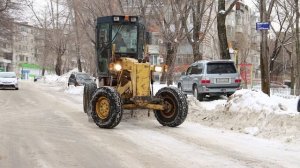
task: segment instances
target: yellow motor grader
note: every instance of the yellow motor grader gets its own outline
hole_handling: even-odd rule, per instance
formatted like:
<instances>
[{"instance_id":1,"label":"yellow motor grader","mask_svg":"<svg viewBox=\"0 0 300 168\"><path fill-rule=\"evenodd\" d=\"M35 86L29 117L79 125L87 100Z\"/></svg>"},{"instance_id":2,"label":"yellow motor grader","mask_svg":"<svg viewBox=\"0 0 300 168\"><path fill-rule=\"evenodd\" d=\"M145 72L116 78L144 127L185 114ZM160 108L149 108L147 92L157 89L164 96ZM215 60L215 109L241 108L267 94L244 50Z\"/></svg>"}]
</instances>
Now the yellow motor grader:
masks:
<instances>
[{"instance_id":1,"label":"yellow motor grader","mask_svg":"<svg viewBox=\"0 0 300 168\"><path fill-rule=\"evenodd\" d=\"M153 96L153 73L163 71L165 67L151 65L148 60L143 57L146 49L145 44L145 28L143 24L139 23L139 18L136 16L107 16L97 18L96 33L97 75L98 73L98 89L96 83L89 83L84 86L83 104L84 110L100 128L113 128L120 123L124 109L149 109L153 110L156 118L160 124L164 126L175 127L183 123L187 116L188 108L186 97L180 90L175 87L163 87Z\"/></svg>"}]
</instances>

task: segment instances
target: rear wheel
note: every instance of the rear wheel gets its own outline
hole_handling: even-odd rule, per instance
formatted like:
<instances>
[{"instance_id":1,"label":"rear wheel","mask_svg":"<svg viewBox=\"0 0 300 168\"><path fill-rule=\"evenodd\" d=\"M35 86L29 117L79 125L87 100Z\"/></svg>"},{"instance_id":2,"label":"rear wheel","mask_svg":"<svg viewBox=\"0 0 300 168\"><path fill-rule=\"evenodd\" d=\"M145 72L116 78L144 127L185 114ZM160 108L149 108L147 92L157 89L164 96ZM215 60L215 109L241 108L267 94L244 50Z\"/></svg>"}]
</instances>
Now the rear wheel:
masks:
<instances>
[{"instance_id":1,"label":"rear wheel","mask_svg":"<svg viewBox=\"0 0 300 168\"><path fill-rule=\"evenodd\" d=\"M165 87L161 89L156 93L156 97L162 98L163 102L163 103L166 108L165 110L154 110L155 116L159 123L164 126L174 127L178 126L183 123L187 116L188 110L188 106L186 96L178 89L174 87Z\"/></svg>"},{"instance_id":2,"label":"rear wheel","mask_svg":"<svg viewBox=\"0 0 300 168\"><path fill-rule=\"evenodd\" d=\"M198 90L197 86L194 86L193 89L193 94L196 99L200 101L203 101L204 97L204 94L199 93Z\"/></svg>"},{"instance_id":3,"label":"rear wheel","mask_svg":"<svg viewBox=\"0 0 300 168\"><path fill-rule=\"evenodd\" d=\"M83 100L83 104L84 112L87 113L89 108L90 101L94 92L97 88L97 87L96 83L95 83L91 82L93 83L88 83L84 85Z\"/></svg>"},{"instance_id":4,"label":"rear wheel","mask_svg":"<svg viewBox=\"0 0 300 168\"><path fill-rule=\"evenodd\" d=\"M119 94L114 87L99 87L95 92L91 100L91 115L93 119L97 126L101 128L113 128L119 124L121 120L123 111L122 106L121 98Z\"/></svg>"}]
</instances>

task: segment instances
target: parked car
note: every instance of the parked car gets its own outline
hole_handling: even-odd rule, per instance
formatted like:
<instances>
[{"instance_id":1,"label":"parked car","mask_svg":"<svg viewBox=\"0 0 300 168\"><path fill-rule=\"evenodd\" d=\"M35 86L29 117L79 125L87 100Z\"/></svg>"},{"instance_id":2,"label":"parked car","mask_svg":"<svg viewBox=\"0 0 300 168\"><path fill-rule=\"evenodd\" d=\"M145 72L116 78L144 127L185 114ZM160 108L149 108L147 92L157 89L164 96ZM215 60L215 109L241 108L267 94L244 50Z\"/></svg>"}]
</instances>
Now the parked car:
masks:
<instances>
[{"instance_id":1,"label":"parked car","mask_svg":"<svg viewBox=\"0 0 300 168\"><path fill-rule=\"evenodd\" d=\"M241 81L239 73L237 71L233 61L227 60L215 60L211 61L204 60L198 61L190 65L186 72L182 74L178 82L178 88L185 92L192 92L195 97L201 102L206 95L213 96L217 96L224 95L229 96L233 94L236 90L240 89L240 85Z\"/></svg>"},{"instance_id":2,"label":"parked car","mask_svg":"<svg viewBox=\"0 0 300 168\"><path fill-rule=\"evenodd\" d=\"M92 77L90 75L86 73L80 72L74 72L73 74L72 72L68 80L68 86L70 85L79 86L83 86L85 84L93 81Z\"/></svg>"},{"instance_id":3,"label":"parked car","mask_svg":"<svg viewBox=\"0 0 300 168\"><path fill-rule=\"evenodd\" d=\"M12 88L16 90L18 90L19 89L18 84L18 79L15 72L0 72L0 87L1 89Z\"/></svg>"}]
</instances>

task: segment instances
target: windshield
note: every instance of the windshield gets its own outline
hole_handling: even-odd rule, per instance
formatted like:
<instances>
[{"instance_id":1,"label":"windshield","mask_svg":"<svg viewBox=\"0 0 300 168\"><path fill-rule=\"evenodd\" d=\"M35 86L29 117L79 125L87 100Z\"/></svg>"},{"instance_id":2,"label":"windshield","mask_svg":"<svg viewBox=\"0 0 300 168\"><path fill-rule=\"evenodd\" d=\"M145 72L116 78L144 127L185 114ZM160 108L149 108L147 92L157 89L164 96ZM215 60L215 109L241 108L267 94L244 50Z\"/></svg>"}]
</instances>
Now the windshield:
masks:
<instances>
[{"instance_id":1,"label":"windshield","mask_svg":"<svg viewBox=\"0 0 300 168\"><path fill-rule=\"evenodd\" d=\"M13 72L0 72L0 78L16 78L16 74Z\"/></svg>"},{"instance_id":2,"label":"windshield","mask_svg":"<svg viewBox=\"0 0 300 168\"><path fill-rule=\"evenodd\" d=\"M137 26L135 25L113 25L112 28L112 38L113 44L117 45L116 46L116 48L115 52L118 53L136 53L137 51Z\"/></svg>"}]
</instances>

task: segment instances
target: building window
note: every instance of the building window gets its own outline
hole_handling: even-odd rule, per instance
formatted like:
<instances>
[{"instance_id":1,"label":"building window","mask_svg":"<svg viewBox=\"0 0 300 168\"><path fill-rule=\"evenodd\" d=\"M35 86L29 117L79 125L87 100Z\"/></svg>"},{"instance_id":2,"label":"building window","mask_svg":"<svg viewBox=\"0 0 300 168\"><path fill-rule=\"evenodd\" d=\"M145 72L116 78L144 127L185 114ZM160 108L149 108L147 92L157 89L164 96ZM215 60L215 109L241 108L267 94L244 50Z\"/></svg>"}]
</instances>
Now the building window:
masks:
<instances>
[{"instance_id":1,"label":"building window","mask_svg":"<svg viewBox=\"0 0 300 168\"><path fill-rule=\"evenodd\" d=\"M19 58L20 61L24 61L24 55L20 55Z\"/></svg>"},{"instance_id":2,"label":"building window","mask_svg":"<svg viewBox=\"0 0 300 168\"><path fill-rule=\"evenodd\" d=\"M28 62L29 58L27 56L26 58L26 62Z\"/></svg>"}]
</instances>

